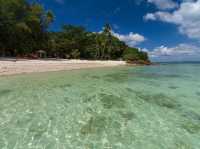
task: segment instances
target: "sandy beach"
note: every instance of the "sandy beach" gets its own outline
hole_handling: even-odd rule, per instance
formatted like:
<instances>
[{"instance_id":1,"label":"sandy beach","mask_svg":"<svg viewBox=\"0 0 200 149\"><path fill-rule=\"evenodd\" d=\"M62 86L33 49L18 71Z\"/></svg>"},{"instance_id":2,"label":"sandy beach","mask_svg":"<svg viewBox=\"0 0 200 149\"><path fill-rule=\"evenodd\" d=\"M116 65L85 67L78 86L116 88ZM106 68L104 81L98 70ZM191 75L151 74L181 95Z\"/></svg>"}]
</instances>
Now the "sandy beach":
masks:
<instances>
[{"instance_id":1,"label":"sandy beach","mask_svg":"<svg viewBox=\"0 0 200 149\"><path fill-rule=\"evenodd\" d=\"M26 73L41 72L58 71L69 70L80 69L89 68L108 67L112 67L126 65L126 62L122 61L98 61L78 60L15 60L0 60L0 76L9 75L19 74Z\"/></svg>"}]
</instances>

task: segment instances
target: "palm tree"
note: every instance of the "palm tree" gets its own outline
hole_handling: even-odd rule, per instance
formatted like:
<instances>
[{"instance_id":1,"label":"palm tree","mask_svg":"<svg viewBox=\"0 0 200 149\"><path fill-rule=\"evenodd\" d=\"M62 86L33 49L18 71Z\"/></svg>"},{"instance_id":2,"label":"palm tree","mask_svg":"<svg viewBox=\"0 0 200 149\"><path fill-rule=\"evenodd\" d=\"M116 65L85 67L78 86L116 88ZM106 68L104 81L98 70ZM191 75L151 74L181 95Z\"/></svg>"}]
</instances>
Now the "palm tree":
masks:
<instances>
[{"instance_id":1,"label":"palm tree","mask_svg":"<svg viewBox=\"0 0 200 149\"><path fill-rule=\"evenodd\" d=\"M102 40L103 44L102 42L103 46L102 53L101 57L102 56L101 58L104 59L108 59L110 58L110 54L112 50L112 29L110 25L108 24L107 23L104 27L102 35L103 37L103 42Z\"/></svg>"}]
</instances>

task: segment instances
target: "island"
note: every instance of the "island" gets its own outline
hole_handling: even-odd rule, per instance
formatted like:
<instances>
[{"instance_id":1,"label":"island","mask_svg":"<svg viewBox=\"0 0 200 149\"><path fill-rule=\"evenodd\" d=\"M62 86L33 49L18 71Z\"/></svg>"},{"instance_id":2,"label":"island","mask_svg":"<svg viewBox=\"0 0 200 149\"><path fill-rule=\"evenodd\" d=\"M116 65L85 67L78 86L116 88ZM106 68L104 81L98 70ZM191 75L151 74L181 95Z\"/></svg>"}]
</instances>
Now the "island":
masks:
<instances>
[{"instance_id":1,"label":"island","mask_svg":"<svg viewBox=\"0 0 200 149\"><path fill-rule=\"evenodd\" d=\"M83 64L90 68L93 61L92 67L100 66L94 60L103 61L101 67L124 63L120 61L125 61L130 64L142 64L149 65L150 61L147 53L142 51L138 48L130 47L124 42L119 40L116 36L113 35L112 25L106 24L100 32L92 32L81 26L69 25L70 24L64 25L58 31L51 31L50 26L55 19L55 17L52 11L44 9L41 4L24 0L10 0L8 1L0 1L0 52L1 62L0 68L1 74L5 74L5 72L10 70L12 66L17 69L16 65L22 68L26 73L25 69L29 72L35 69L32 65L34 61L27 62L27 60L46 60L40 63L44 65L52 62L62 66L49 65L47 66L48 70L61 70L70 68L69 63L63 67L63 59L69 60L74 59L78 59L78 63L75 61L72 62L77 64L76 68L83 68ZM37 69L41 68L46 71L45 67L37 67ZM13 71L20 72L20 70L11 70ZM16 61L21 61L17 63L12 63ZM26 69L25 65L30 68ZM35 61L38 65L39 61ZM84 62L89 59L89 62ZM45 61L48 59L52 61ZM11 58L11 61L7 60ZM52 66L54 68L48 68Z\"/></svg>"}]
</instances>

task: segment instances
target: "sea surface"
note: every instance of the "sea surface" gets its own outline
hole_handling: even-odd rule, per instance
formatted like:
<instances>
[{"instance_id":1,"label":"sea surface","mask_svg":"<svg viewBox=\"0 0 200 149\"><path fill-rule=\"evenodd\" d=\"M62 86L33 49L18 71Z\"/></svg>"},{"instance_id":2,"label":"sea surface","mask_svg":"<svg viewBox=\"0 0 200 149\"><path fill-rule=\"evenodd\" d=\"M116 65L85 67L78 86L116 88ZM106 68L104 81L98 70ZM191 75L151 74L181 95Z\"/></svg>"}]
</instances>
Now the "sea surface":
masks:
<instances>
[{"instance_id":1,"label":"sea surface","mask_svg":"<svg viewBox=\"0 0 200 149\"><path fill-rule=\"evenodd\" d=\"M200 64L196 63L172 64L166 64L156 65L158 66L128 67L103 68L56 72L38 73L9 76L0 77L0 149L200 149Z\"/></svg>"}]
</instances>

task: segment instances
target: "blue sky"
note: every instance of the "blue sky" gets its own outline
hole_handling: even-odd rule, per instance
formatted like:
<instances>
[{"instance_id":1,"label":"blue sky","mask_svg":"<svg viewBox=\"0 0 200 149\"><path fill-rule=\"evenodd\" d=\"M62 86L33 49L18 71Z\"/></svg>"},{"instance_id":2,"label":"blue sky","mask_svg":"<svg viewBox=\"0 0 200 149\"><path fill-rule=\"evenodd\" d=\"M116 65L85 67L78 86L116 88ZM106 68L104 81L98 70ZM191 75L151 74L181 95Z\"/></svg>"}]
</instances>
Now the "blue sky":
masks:
<instances>
[{"instance_id":1,"label":"blue sky","mask_svg":"<svg viewBox=\"0 0 200 149\"><path fill-rule=\"evenodd\" d=\"M101 31L104 24L107 23L111 24L113 28L113 34L131 46L137 47L149 52L149 54L153 60L158 61L193 60L200 60L200 0L128 0L39 0L39 2L43 4L46 9L51 9L55 15L55 20L51 27L51 30L59 30L63 24L68 24L81 25L87 28L88 30L96 32Z\"/></svg>"}]
</instances>

